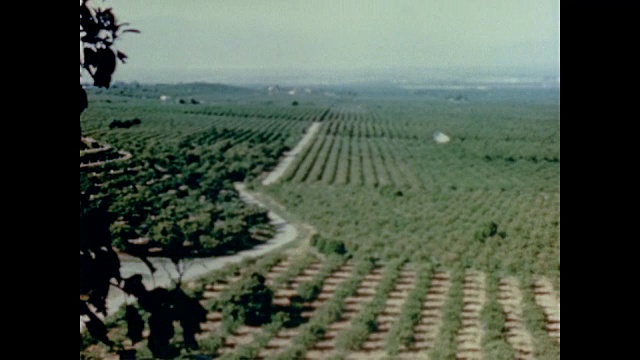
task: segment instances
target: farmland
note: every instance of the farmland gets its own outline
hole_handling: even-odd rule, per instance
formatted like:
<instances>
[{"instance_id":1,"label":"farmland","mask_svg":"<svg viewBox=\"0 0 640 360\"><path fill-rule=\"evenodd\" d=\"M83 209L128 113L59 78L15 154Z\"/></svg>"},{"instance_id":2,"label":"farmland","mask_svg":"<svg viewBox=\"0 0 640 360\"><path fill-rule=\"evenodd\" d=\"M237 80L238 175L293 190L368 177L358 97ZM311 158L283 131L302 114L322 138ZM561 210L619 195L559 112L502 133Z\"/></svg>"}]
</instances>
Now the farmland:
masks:
<instances>
[{"instance_id":1,"label":"farmland","mask_svg":"<svg viewBox=\"0 0 640 360\"><path fill-rule=\"evenodd\" d=\"M559 126L557 109L540 106L479 105L415 107L409 111L393 104L382 104L367 112L360 107L343 108L335 118L331 112L320 129L319 134L284 176L285 181L266 189L295 213L322 229L327 237L344 241L352 252L388 259L407 257L417 262L434 261L448 267L458 264L485 270L500 268L506 271L546 274L559 279ZM496 223L499 236L476 240L476 233L490 222ZM432 141L431 133L442 128L455 139L445 146Z\"/></svg>"},{"instance_id":2,"label":"farmland","mask_svg":"<svg viewBox=\"0 0 640 360\"><path fill-rule=\"evenodd\" d=\"M243 180L251 191L269 200L270 207L295 225L315 228L315 234L258 259L235 264L185 285L186 291L197 297L208 313L195 351L181 348L179 335L175 336L176 357L238 359L504 359L558 359L560 350L560 120L558 89L465 91L462 97L443 90L419 92L396 90L392 95L314 92L296 95L201 84L124 86L90 93L93 106L80 118L85 134L130 156L88 176L100 187L94 198L109 198L120 217L112 223L113 244L125 249L129 239L150 238L150 245L168 254L171 244L167 236L190 241L195 254L210 256L249 247L273 233L258 212L240 201L231 184ZM271 291L270 320L260 324L242 321L227 306L248 289L265 285ZM313 123L318 128L276 180L263 186L262 181L282 157L300 141ZM134 346L125 339L126 327L117 313L108 321L111 337L135 350L140 358L152 357L143 340ZM81 358L104 358L110 356L106 347L85 339L81 344ZM443 131L452 141L441 145L433 140L434 131ZM131 127L111 126L114 120L141 119ZM169 235L161 229L176 223ZM122 184L141 183L135 190Z\"/></svg>"}]
</instances>

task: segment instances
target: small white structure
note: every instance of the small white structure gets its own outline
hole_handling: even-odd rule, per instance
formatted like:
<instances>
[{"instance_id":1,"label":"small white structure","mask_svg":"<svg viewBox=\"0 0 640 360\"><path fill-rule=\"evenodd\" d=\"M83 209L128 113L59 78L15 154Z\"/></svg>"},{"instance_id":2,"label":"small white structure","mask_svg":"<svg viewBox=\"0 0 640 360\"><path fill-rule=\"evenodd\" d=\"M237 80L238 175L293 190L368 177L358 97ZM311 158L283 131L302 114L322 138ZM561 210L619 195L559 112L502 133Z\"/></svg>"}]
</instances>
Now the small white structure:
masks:
<instances>
[{"instance_id":1,"label":"small white structure","mask_svg":"<svg viewBox=\"0 0 640 360\"><path fill-rule=\"evenodd\" d=\"M433 138L437 143L442 144L450 142L450 137L440 131L435 131L433 134Z\"/></svg>"},{"instance_id":2,"label":"small white structure","mask_svg":"<svg viewBox=\"0 0 640 360\"><path fill-rule=\"evenodd\" d=\"M269 94L270 95L281 92L280 91L280 87L277 85L270 85L267 89L267 90Z\"/></svg>"}]
</instances>

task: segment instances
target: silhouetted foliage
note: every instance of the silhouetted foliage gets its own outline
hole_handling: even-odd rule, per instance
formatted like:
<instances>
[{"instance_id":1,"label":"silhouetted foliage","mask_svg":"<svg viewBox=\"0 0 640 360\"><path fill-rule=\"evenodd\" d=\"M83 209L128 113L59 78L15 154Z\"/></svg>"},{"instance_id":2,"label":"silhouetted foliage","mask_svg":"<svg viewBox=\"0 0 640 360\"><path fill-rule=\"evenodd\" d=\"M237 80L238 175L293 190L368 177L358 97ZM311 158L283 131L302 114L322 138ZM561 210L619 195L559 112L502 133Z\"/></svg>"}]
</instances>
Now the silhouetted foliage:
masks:
<instances>
[{"instance_id":1,"label":"silhouetted foliage","mask_svg":"<svg viewBox=\"0 0 640 360\"><path fill-rule=\"evenodd\" d=\"M81 84L80 86L80 113L82 113L88 106L88 102L87 95L82 86Z\"/></svg>"},{"instance_id":2,"label":"silhouetted foliage","mask_svg":"<svg viewBox=\"0 0 640 360\"><path fill-rule=\"evenodd\" d=\"M80 251L80 299L86 301L93 306L100 312L106 315L106 301L111 279L120 280L119 268L120 264L118 257L112 249L109 228L109 215L104 207L83 207L81 198L79 239Z\"/></svg>"},{"instance_id":3,"label":"silhouetted foliage","mask_svg":"<svg viewBox=\"0 0 640 360\"><path fill-rule=\"evenodd\" d=\"M179 288L175 288L172 293L173 310L174 312L175 320L179 321L183 331L183 336L184 346L188 349L197 349L198 345L194 335L201 332L200 323L205 322L207 313L206 309L201 305L199 301L189 296Z\"/></svg>"},{"instance_id":4,"label":"silhouetted foliage","mask_svg":"<svg viewBox=\"0 0 640 360\"><path fill-rule=\"evenodd\" d=\"M111 280L120 281L120 263L116 253L112 250L109 226L111 219L106 204L101 203L97 206L90 205L89 200L88 185L81 175L80 200L80 299L81 303L80 314L88 316L89 320L86 324L89 331L95 338L110 346L114 344L107 337L106 328L102 322L86 304L92 305L97 311L106 315L106 300ZM96 86L108 87L112 74L115 69L115 55L111 58L108 54L114 51L111 47L121 25L116 24L115 19L110 9L104 10L91 8L87 5L87 1L83 1L80 6L80 23L81 47L80 66L88 72L92 77ZM80 113L88 107L87 96L81 84L80 87Z\"/></svg>"},{"instance_id":5,"label":"silhouetted foliage","mask_svg":"<svg viewBox=\"0 0 640 360\"><path fill-rule=\"evenodd\" d=\"M133 345L134 344L142 340L142 333L144 329L144 321L135 306L131 305L127 305L125 312L125 319L128 325L127 332L127 337L132 340Z\"/></svg>"},{"instance_id":6,"label":"silhouetted foliage","mask_svg":"<svg viewBox=\"0 0 640 360\"><path fill-rule=\"evenodd\" d=\"M135 29L123 29L126 23L118 24L111 8L103 9L88 6L89 0L83 0L80 6L80 39L81 43L80 64L81 69L84 69L92 78L95 86L100 87L109 88L113 74L116 68L117 59L124 63L128 55L112 47L115 41L121 33L132 32L138 33L139 31ZM87 94L80 84L80 114L88 107ZM80 128L80 136L82 136L82 131ZM82 78L82 71L80 75Z\"/></svg>"},{"instance_id":7,"label":"silhouetted foliage","mask_svg":"<svg viewBox=\"0 0 640 360\"><path fill-rule=\"evenodd\" d=\"M111 77L115 70L116 66L116 58L124 63L127 57L126 54L113 48L114 41L119 37L120 33L133 32L140 32L135 29L125 29L120 32L121 28L129 24L118 24L111 8L104 9L89 7L87 4L89 0L84 0L80 6L80 27L81 35L80 39L83 45L83 55L84 59L81 58L80 64L90 75L94 79L94 86L109 88L111 81Z\"/></svg>"},{"instance_id":8,"label":"silhouetted foliage","mask_svg":"<svg viewBox=\"0 0 640 360\"><path fill-rule=\"evenodd\" d=\"M92 312L88 308L83 312L81 309L81 314L89 316L89 321L85 322L87 329L92 336L98 340L110 346L114 345L113 341L110 340L107 335L107 329L104 323Z\"/></svg>"},{"instance_id":9,"label":"silhouetted foliage","mask_svg":"<svg viewBox=\"0 0 640 360\"><path fill-rule=\"evenodd\" d=\"M189 349L197 349L198 345L194 336L201 331L200 324L206 320L207 310L195 299L190 297L179 287L170 290L159 288L147 291L143 284L141 275L133 275L125 280L124 290L138 299L138 303L142 309L150 314L149 320L150 334L148 340L149 348L156 357L166 357L171 350L169 341L176 334L172 323L178 320L183 330L183 336L184 346ZM134 320L138 322L134 315Z\"/></svg>"},{"instance_id":10,"label":"silhouetted foliage","mask_svg":"<svg viewBox=\"0 0 640 360\"><path fill-rule=\"evenodd\" d=\"M110 286L117 286L127 293L136 297L141 308L150 315L148 322L150 329L147 345L156 359L176 356L176 349L171 348L170 341L175 332L173 322L178 321L183 329L184 347L195 350L198 346L194 335L200 331L200 324L206 320L206 311L197 300L191 298L180 289L179 285L173 290L158 288L148 291L143 284L141 275L134 275L126 279L121 279L119 258L113 249L110 226L115 220L108 207L113 206L108 201L90 202L92 183L81 172L80 185L80 315L86 317L85 324L91 336L109 346L126 359L134 354L129 350L114 347L118 345L108 337L108 329L95 312L107 315L106 300ZM127 55L114 49L113 44L121 32L139 32L134 29L121 30L125 24L119 24L110 8L104 10L88 6L88 0L83 0L80 5L81 48L80 65L92 78L95 86L109 88L117 59L124 63ZM144 320L136 308L130 304L125 310L125 320L128 326L127 335L134 344L143 339ZM183 239L177 234L175 223L165 230L166 235L175 235L177 239L166 244L172 254L171 260L176 264L185 256L185 252L178 251L182 246ZM154 273L156 268L146 259L147 251L132 245L128 248L130 254L139 257ZM114 120L109 128L127 128L142 123L139 118L124 121ZM80 84L80 114L88 107L87 94ZM131 231L131 225L129 229L123 228L123 232ZM82 139L82 128L79 133Z\"/></svg>"}]
</instances>

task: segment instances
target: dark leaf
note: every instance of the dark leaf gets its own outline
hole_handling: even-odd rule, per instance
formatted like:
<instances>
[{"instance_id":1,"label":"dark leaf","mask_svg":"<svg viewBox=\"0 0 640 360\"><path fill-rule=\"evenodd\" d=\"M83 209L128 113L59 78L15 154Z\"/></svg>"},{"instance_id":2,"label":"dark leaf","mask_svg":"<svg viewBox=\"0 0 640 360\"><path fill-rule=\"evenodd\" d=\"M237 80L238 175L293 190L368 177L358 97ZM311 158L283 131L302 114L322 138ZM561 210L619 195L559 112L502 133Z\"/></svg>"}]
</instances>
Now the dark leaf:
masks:
<instances>
[{"instance_id":1,"label":"dark leaf","mask_svg":"<svg viewBox=\"0 0 640 360\"><path fill-rule=\"evenodd\" d=\"M87 264L85 259L84 270L81 274L81 291L83 286L88 288L89 297L88 302L94 306L101 313L106 315L106 302L112 278L120 280L120 272L119 274L120 265L118 257L112 249L108 248L107 250L99 250L94 253L94 258ZM84 273L84 278L82 277Z\"/></svg>"},{"instance_id":2,"label":"dark leaf","mask_svg":"<svg viewBox=\"0 0 640 360\"><path fill-rule=\"evenodd\" d=\"M151 273L155 273L156 269L157 270L154 265L150 262L146 256L142 256L140 257L139 257L143 262L149 269Z\"/></svg>"},{"instance_id":3,"label":"dark leaf","mask_svg":"<svg viewBox=\"0 0 640 360\"><path fill-rule=\"evenodd\" d=\"M134 344L142 340L142 331L143 333L145 323L135 306L131 305L127 305L125 315L125 319L128 325L127 336L131 339L133 344Z\"/></svg>"},{"instance_id":4,"label":"dark leaf","mask_svg":"<svg viewBox=\"0 0 640 360\"><path fill-rule=\"evenodd\" d=\"M79 277L80 295L83 296L83 295L88 297L94 286L93 270L92 269L93 264L93 260L90 254L86 251L80 254L80 264L79 262L80 270Z\"/></svg>"},{"instance_id":5,"label":"dark leaf","mask_svg":"<svg viewBox=\"0 0 640 360\"><path fill-rule=\"evenodd\" d=\"M109 8L105 10L97 13L96 16L101 24L102 28L111 31L115 31L117 30L117 26L115 22L115 17L112 12L111 8Z\"/></svg>"},{"instance_id":6,"label":"dark leaf","mask_svg":"<svg viewBox=\"0 0 640 360\"><path fill-rule=\"evenodd\" d=\"M100 38L97 37L97 33L93 34L87 34L80 39L85 43L94 44L98 44L96 43L100 42Z\"/></svg>"},{"instance_id":7,"label":"dark leaf","mask_svg":"<svg viewBox=\"0 0 640 360\"><path fill-rule=\"evenodd\" d=\"M183 330L183 338L185 347L192 349L197 349L198 345L194 335L201 332L200 324L206 321L207 310L201 305L197 299L190 297L180 289L177 288L172 291L172 301L174 308L174 320L179 320Z\"/></svg>"},{"instance_id":8,"label":"dark leaf","mask_svg":"<svg viewBox=\"0 0 640 360\"><path fill-rule=\"evenodd\" d=\"M106 316L106 300L109 288L109 281L101 279L98 277L93 277L94 281L91 293L90 294L88 302L95 307L98 312Z\"/></svg>"},{"instance_id":9,"label":"dark leaf","mask_svg":"<svg viewBox=\"0 0 640 360\"><path fill-rule=\"evenodd\" d=\"M117 55L118 59L124 63L127 61L125 60L129 57L126 54L120 51L117 51Z\"/></svg>"},{"instance_id":10,"label":"dark leaf","mask_svg":"<svg viewBox=\"0 0 640 360\"><path fill-rule=\"evenodd\" d=\"M88 102L87 95L85 91L81 85L80 86L80 113L82 113L88 106Z\"/></svg>"},{"instance_id":11,"label":"dark leaf","mask_svg":"<svg viewBox=\"0 0 640 360\"><path fill-rule=\"evenodd\" d=\"M156 288L139 296L138 295L139 305L146 311L152 313L159 313L163 312L170 316L171 309L170 298L170 294L168 290L163 288Z\"/></svg>"},{"instance_id":12,"label":"dark leaf","mask_svg":"<svg viewBox=\"0 0 640 360\"><path fill-rule=\"evenodd\" d=\"M79 309L80 315L87 315L91 312L90 311L88 307L84 301L80 301L80 307Z\"/></svg>"},{"instance_id":13,"label":"dark leaf","mask_svg":"<svg viewBox=\"0 0 640 360\"><path fill-rule=\"evenodd\" d=\"M94 17L87 6L83 4L80 8L80 24L85 32L92 37L96 36L99 31L99 27Z\"/></svg>"},{"instance_id":14,"label":"dark leaf","mask_svg":"<svg viewBox=\"0 0 640 360\"><path fill-rule=\"evenodd\" d=\"M109 346L113 346L113 342L108 338L107 329L104 323L93 313L89 312L90 320L85 323L89 332L93 337Z\"/></svg>"},{"instance_id":15,"label":"dark leaf","mask_svg":"<svg viewBox=\"0 0 640 360\"><path fill-rule=\"evenodd\" d=\"M80 225L79 232L81 248L89 249L96 253L102 247L111 247L111 236L109 228L110 224L110 214L103 208L90 208L83 211L80 216Z\"/></svg>"},{"instance_id":16,"label":"dark leaf","mask_svg":"<svg viewBox=\"0 0 640 360\"><path fill-rule=\"evenodd\" d=\"M118 282L121 280L120 269L120 261L117 255L114 250L110 247L108 247L107 250L98 252L99 257L100 261L100 267L104 270L104 274L107 279L115 278ZM96 256L96 261L98 258Z\"/></svg>"},{"instance_id":17,"label":"dark leaf","mask_svg":"<svg viewBox=\"0 0 640 360\"><path fill-rule=\"evenodd\" d=\"M111 80L112 75L115 70L116 64L116 56L112 49L99 49L98 54L99 60L96 73L94 75L94 85L98 87L102 87L109 88Z\"/></svg>"},{"instance_id":18,"label":"dark leaf","mask_svg":"<svg viewBox=\"0 0 640 360\"><path fill-rule=\"evenodd\" d=\"M90 66L97 66L98 58L97 52L94 50L90 48L85 47L84 50L84 65L85 67Z\"/></svg>"},{"instance_id":19,"label":"dark leaf","mask_svg":"<svg viewBox=\"0 0 640 360\"><path fill-rule=\"evenodd\" d=\"M146 288L142 282L142 275L136 274L124 279L124 283L123 290L129 294L131 294L139 298L144 296L147 292Z\"/></svg>"},{"instance_id":20,"label":"dark leaf","mask_svg":"<svg viewBox=\"0 0 640 360\"><path fill-rule=\"evenodd\" d=\"M123 33L129 32L134 33L142 33L139 30L135 29L125 29L127 30L123 30Z\"/></svg>"},{"instance_id":21,"label":"dark leaf","mask_svg":"<svg viewBox=\"0 0 640 360\"><path fill-rule=\"evenodd\" d=\"M148 346L154 357L161 358L166 358L168 354L170 340L174 335L174 330L171 316L167 312L157 311L158 312L153 312L149 319L150 333L148 339Z\"/></svg>"}]
</instances>

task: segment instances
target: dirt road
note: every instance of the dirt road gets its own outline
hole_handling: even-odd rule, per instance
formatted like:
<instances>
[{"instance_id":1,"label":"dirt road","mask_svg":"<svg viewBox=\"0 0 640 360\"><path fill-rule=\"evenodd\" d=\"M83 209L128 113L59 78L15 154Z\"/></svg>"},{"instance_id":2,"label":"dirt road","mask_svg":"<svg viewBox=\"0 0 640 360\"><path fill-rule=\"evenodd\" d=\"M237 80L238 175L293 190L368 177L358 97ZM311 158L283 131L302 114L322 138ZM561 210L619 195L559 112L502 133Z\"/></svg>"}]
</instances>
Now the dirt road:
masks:
<instances>
[{"instance_id":1,"label":"dirt road","mask_svg":"<svg viewBox=\"0 0 640 360\"><path fill-rule=\"evenodd\" d=\"M313 122L301 140L291 151L287 152L284 157L272 172L267 175L262 181L262 185L266 186L275 183L285 172L291 164L295 158L302 150L313 138L320 127L321 122Z\"/></svg>"},{"instance_id":2,"label":"dirt road","mask_svg":"<svg viewBox=\"0 0 640 360\"><path fill-rule=\"evenodd\" d=\"M277 229L274 237L266 242L251 249L245 250L233 255L188 260L185 265L186 269L182 281L188 281L215 270L220 269L229 264L238 263L245 259L256 258L293 241L298 237L299 232L297 228L285 220L270 208L268 214L271 223ZM143 262L134 257L123 255L119 258L121 262L121 274L123 278L136 274L143 274L143 282L148 289L159 286L168 287L178 278L178 274L174 266L168 258L154 258L150 260L157 269L154 277L152 277L150 271ZM127 295L119 289L112 287L107 298L107 314L113 314L126 300ZM242 200L250 204L255 204L266 208L265 204L258 200L246 190L244 183L235 183L234 185ZM81 319L80 326L82 331L84 326ZM135 300L132 296L131 301Z\"/></svg>"}]
</instances>

